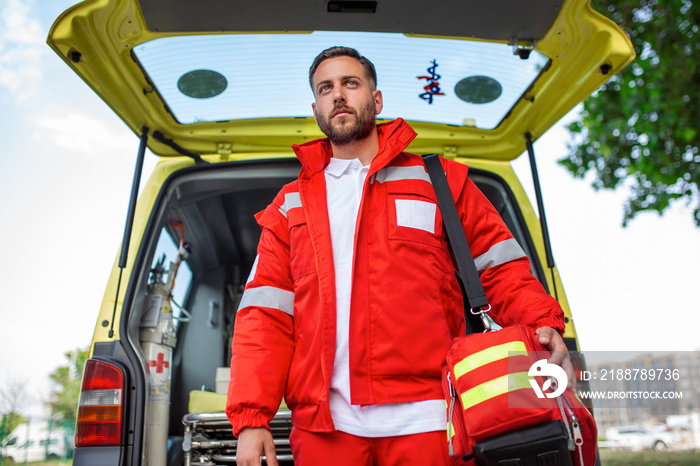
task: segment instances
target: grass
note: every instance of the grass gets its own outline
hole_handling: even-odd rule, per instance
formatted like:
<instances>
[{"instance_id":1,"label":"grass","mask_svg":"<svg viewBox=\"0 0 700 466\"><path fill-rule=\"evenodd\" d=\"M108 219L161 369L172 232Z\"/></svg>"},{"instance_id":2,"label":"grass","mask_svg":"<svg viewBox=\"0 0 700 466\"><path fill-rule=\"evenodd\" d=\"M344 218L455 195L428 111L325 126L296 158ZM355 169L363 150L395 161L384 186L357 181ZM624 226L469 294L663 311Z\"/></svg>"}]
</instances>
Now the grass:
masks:
<instances>
[{"instance_id":1,"label":"grass","mask_svg":"<svg viewBox=\"0 0 700 466\"><path fill-rule=\"evenodd\" d=\"M24 463L23 461L15 463L10 462L4 459L0 460L0 466L17 466L26 464L32 466L72 466L72 460L63 461L59 460L44 461L34 462L30 462Z\"/></svg>"},{"instance_id":2,"label":"grass","mask_svg":"<svg viewBox=\"0 0 700 466\"><path fill-rule=\"evenodd\" d=\"M700 465L700 450L684 451L666 451L662 452L650 451L642 451L638 452L601 450L600 453L602 466L626 466L630 465L649 466L695 466Z\"/></svg>"}]
</instances>

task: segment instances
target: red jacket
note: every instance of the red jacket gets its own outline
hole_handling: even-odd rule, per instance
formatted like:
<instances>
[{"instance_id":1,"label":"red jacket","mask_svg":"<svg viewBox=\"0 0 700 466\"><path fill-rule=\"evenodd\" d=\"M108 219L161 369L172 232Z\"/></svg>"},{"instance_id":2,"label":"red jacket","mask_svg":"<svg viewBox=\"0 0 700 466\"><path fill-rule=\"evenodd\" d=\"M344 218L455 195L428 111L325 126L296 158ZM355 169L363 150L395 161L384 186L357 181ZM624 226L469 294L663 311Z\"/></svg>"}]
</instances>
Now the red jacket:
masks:
<instances>
[{"instance_id":1,"label":"red jacket","mask_svg":"<svg viewBox=\"0 0 700 466\"><path fill-rule=\"evenodd\" d=\"M464 333L463 300L449 252L434 191L420 156L403 152L416 134L402 119L378 126L380 149L371 164L357 218L350 321L350 379L352 404L364 405L442 399L440 369L452 339ZM283 395L292 412L294 426L323 433L335 430L329 408L329 388L333 370L336 324L335 284L324 172L332 153L327 138L293 147L303 166L298 179L284 187L269 207L255 217L262 228L257 258L236 317L232 351L231 374L226 411L236 435L244 427L264 427L277 411ZM560 306L531 274L529 261L490 203L467 177L468 168L463 164L442 160L495 321L502 325L520 323L537 328L545 325L563 331L564 323Z\"/></svg>"}]
</instances>

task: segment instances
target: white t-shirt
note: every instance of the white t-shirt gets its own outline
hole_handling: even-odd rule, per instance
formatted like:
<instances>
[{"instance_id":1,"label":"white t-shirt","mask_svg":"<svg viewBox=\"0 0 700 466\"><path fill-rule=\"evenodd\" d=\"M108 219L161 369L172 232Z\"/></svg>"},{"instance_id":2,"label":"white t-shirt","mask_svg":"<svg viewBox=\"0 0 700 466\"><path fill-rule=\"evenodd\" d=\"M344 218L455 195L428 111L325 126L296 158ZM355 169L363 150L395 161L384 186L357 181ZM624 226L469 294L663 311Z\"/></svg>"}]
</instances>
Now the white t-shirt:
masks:
<instances>
[{"instance_id":1,"label":"white t-shirt","mask_svg":"<svg viewBox=\"0 0 700 466\"><path fill-rule=\"evenodd\" d=\"M333 374L330 391L330 406L332 418L337 430L363 437L383 437L414 434L446 429L445 399L414 402L364 406L350 405L350 394L348 344L352 272L354 252L354 233L364 184L369 167L363 167L358 159L347 160L332 158L325 170L325 175L336 285L337 317L336 347Z\"/></svg>"}]
</instances>

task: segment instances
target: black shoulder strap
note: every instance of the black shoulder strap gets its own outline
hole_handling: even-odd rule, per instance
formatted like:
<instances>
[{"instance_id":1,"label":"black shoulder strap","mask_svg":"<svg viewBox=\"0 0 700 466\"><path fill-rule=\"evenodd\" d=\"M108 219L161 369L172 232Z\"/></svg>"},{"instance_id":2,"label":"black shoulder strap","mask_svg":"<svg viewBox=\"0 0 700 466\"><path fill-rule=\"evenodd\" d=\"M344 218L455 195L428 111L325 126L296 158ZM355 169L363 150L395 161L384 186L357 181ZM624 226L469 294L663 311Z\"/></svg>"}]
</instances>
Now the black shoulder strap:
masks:
<instances>
[{"instance_id":1,"label":"black shoulder strap","mask_svg":"<svg viewBox=\"0 0 700 466\"><path fill-rule=\"evenodd\" d=\"M483 330L483 325L480 318L468 311L468 307L476 311L488 307L488 301L486 297L472 256L469 247L447 180L443 167L437 154L423 156L424 161L436 194L447 236L453 252L457 266L457 271L466 296L465 309L465 319L467 327L467 333Z\"/></svg>"}]
</instances>

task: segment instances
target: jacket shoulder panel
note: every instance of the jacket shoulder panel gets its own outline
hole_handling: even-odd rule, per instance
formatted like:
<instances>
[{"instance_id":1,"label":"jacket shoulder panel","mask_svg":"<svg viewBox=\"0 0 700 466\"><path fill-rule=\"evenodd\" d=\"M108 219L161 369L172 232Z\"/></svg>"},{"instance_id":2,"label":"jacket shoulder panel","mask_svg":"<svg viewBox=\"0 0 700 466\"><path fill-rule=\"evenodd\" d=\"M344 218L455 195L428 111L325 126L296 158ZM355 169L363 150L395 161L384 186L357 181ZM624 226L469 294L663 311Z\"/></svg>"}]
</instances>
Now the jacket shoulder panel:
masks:
<instances>
[{"instance_id":1,"label":"jacket shoulder panel","mask_svg":"<svg viewBox=\"0 0 700 466\"><path fill-rule=\"evenodd\" d=\"M289 244L288 230L289 226L289 215L290 211L297 209L301 210L302 206L299 191L298 180L289 183L282 188L267 208L255 215L256 220L261 227L269 229L281 240L286 244Z\"/></svg>"}]
</instances>

